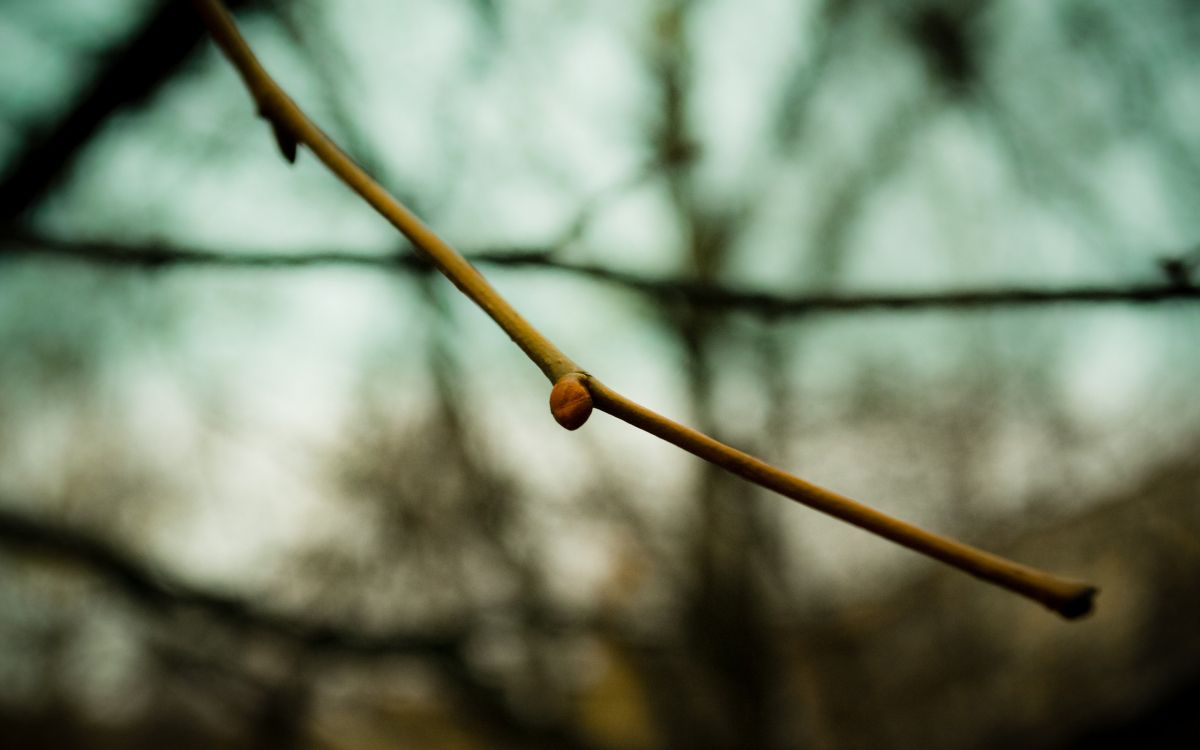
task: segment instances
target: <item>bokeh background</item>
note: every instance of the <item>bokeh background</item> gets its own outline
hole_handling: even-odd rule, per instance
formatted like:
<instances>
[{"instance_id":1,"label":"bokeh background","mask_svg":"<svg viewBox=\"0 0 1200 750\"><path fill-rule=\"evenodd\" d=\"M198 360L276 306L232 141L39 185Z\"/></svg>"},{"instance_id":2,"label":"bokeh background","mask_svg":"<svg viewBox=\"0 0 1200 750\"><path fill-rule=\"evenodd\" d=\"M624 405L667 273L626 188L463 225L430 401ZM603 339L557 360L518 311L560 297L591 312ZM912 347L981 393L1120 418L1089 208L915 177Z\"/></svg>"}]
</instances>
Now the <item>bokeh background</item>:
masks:
<instances>
[{"instance_id":1,"label":"bokeh background","mask_svg":"<svg viewBox=\"0 0 1200 750\"><path fill-rule=\"evenodd\" d=\"M301 105L377 177L476 262L509 299L569 354L621 392L813 480L928 527L1102 587L1096 615L1076 623L729 477L601 413L574 434L549 419L546 382L500 332L304 151L291 167L185 2L10 0L0 5L0 745L16 748L1069 748L1103 743L1182 747L1200 738L1200 304L1200 6L1189 0L790 0L279 0L232 3L251 44Z\"/></svg>"}]
</instances>

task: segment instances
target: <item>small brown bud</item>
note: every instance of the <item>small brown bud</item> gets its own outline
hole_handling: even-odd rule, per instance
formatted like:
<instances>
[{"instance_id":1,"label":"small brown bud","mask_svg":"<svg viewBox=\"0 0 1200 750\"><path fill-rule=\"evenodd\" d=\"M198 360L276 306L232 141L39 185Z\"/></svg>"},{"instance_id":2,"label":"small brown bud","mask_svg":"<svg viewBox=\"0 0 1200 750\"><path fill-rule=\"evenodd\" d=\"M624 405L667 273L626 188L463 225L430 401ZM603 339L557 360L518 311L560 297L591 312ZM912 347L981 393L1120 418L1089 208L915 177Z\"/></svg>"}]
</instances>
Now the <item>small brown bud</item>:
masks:
<instances>
[{"instance_id":1,"label":"small brown bud","mask_svg":"<svg viewBox=\"0 0 1200 750\"><path fill-rule=\"evenodd\" d=\"M584 424L592 413L593 403L590 393L584 382L584 376L580 373L570 373L559 379L555 384L550 395L550 406L553 417L561 426L568 430L575 430Z\"/></svg>"}]
</instances>

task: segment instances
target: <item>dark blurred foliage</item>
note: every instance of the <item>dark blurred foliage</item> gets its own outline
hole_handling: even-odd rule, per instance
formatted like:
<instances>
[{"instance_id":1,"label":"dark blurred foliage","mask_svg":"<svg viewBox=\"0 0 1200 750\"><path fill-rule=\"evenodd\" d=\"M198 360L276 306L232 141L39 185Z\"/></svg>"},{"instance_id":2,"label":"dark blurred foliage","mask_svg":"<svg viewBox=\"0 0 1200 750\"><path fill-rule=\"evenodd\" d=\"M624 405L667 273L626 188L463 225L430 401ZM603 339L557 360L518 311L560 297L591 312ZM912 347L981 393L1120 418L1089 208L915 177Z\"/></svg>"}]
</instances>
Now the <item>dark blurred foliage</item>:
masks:
<instances>
[{"instance_id":1,"label":"dark blurred foliage","mask_svg":"<svg viewBox=\"0 0 1200 750\"><path fill-rule=\"evenodd\" d=\"M225 254L305 250L292 238L325 228L331 251L393 251L400 243L345 216L367 211L322 178L304 151L290 174L184 3L129 2L96 25L81 2L2 10L0 30L75 72L19 95L20 60L6 62L0 190L0 746L116 748L777 748L1190 746L1200 739L1200 480L1194 253L1200 235L1199 77L1200 12L1192 2L827 1L789 4L696 2L534 4L495 0L338 5L310 0L230 3L300 101L362 162L456 241L495 252L535 252L545 266L495 268L500 288L606 379L704 430L851 495L1017 559L1100 583L1099 612L1077 625L769 495L598 416L576 435L554 429L534 370L429 269L181 266L169 253L214 244ZM830 315L696 301L723 288L822 294L1004 288L1018 281L1053 291L1055 284L1161 284L1181 294L1160 306L974 308L952 301L917 312L854 308ZM638 85L622 118L595 104L629 72L593 49L620 35ZM613 287L543 269L582 263L656 282ZM572 100L546 82L576 62L595 67L595 88ZM93 262L47 251L71 235L95 243ZM460 67L437 56L443 47L463 51ZM786 55L754 62L782 37ZM128 249L168 250L156 263Z\"/></svg>"}]
</instances>

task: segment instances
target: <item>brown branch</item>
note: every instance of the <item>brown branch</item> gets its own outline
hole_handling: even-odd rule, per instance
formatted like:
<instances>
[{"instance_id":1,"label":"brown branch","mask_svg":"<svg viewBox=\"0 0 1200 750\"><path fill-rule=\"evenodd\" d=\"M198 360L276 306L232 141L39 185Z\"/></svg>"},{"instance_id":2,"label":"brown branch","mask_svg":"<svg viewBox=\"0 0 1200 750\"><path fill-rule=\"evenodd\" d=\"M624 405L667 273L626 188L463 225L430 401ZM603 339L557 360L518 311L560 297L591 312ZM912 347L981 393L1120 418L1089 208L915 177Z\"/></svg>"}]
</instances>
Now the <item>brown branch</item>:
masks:
<instances>
[{"instance_id":1,"label":"brown branch","mask_svg":"<svg viewBox=\"0 0 1200 750\"><path fill-rule=\"evenodd\" d=\"M582 383L602 410L766 488L947 563L977 577L1033 599L1071 619L1090 612L1096 589L1090 585L1068 581L1025 567L955 541L922 530L792 476L706 436L645 409L608 388L577 365L523 318L460 253L450 246L361 169L312 122L265 71L219 0L193 0L215 39L240 74L263 115L285 142L289 139L303 145L419 248L443 274L492 318L557 387L563 381ZM570 422L583 423L576 411Z\"/></svg>"},{"instance_id":2,"label":"brown branch","mask_svg":"<svg viewBox=\"0 0 1200 750\"><path fill-rule=\"evenodd\" d=\"M464 256L473 264L498 268L527 268L592 279L638 293L664 305L678 303L713 311L740 312L769 319L791 317L885 311L972 310L1074 305L1151 304L1200 301L1200 288L1186 276L1176 275L1163 282L1115 285L1082 285L1067 287L1012 286L906 293L895 292L777 293L733 288L719 284L664 277L652 277L593 264L556 260L555 249L530 247L480 251ZM434 270L428 261L407 249L376 253L333 251L307 251L280 253L259 251L231 252L164 244L67 239L19 231L0 232L0 258L22 256L67 258L100 265L127 266L149 270L194 266L255 269L297 269L313 267L338 266L419 273Z\"/></svg>"},{"instance_id":3,"label":"brown branch","mask_svg":"<svg viewBox=\"0 0 1200 750\"><path fill-rule=\"evenodd\" d=\"M1078 582L1064 580L922 529L782 471L750 455L732 448L704 434L674 422L621 396L593 379L588 385L597 407L629 423L752 482L914 550L949 564L975 576L1035 600L1071 619L1088 614L1096 588Z\"/></svg>"}]
</instances>

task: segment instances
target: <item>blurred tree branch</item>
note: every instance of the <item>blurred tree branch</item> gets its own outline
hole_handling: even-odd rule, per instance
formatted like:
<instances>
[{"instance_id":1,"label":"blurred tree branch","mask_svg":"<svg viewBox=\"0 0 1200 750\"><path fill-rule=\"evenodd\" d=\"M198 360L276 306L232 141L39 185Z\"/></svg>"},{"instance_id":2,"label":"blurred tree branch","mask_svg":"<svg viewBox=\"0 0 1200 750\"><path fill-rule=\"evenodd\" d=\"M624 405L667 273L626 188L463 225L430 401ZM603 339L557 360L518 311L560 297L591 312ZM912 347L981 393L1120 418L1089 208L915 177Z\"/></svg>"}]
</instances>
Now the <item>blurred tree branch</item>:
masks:
<instances>
[{"instance_id":1,"label":"blurred tree branch","mask_svg":"<svg viewBox=\"0 0 1200 750\"><path fill-rule=\"evenodd\" d=\"M790 294L737 289L715 282L649 276L599 265L556 259L556 247L489 249L464 256L474 264L499 268L530 268L592 279L642 294L660 303L680 303L700 309L746 313L768 318L888 311L996 309L1063 305L1150 304L1200 300L1200 286L1192 277L1195 264L1190 256L1164 256L1156 270L1163 274L1163 281L1108 285L1088 284L1065 287L1018 286L905 293L840 292L836 293L803 292ZM151 271L176 267L196 266L259 269L293 269L328 266L342 266L412 273L431 272L435 268L422 256L405 248L388 254L332 251L287 252L241 251L234 252L182 247L163 242L141 243L66 239L19 231L0 232L0 259L17 256L66 258L106 266L139 268Z\"/></svg>"},{"instance_id":2,"label":"blurred tree branch","mask_svg":"<svg viewBox=\"0 0 1200 750\"><path fill-rule=\"evenodd\" d=\"M145 101L175 76L204 36L204 30L187 8L174 0L162 0L154 5L131 31L100 55L103 62L97 67L94 75L80 86L81 95L56 121L44 123L29 133L13 164L6 165L0 178L0 221L17 221L46 196L70 168L79 154L91 141L112 114ZM235 0L228 5L237 10L248 4L247 0Z\"/></svg>"}]
</instances>

